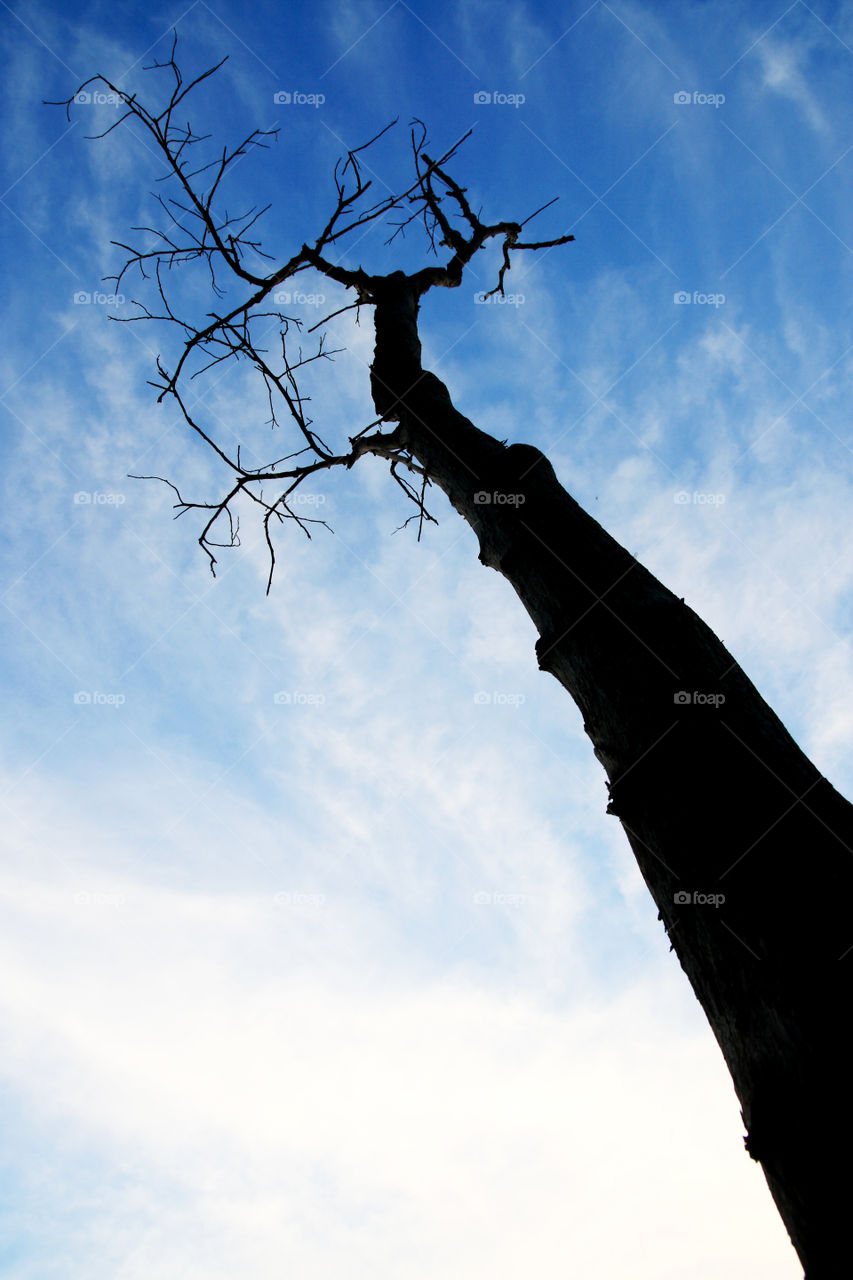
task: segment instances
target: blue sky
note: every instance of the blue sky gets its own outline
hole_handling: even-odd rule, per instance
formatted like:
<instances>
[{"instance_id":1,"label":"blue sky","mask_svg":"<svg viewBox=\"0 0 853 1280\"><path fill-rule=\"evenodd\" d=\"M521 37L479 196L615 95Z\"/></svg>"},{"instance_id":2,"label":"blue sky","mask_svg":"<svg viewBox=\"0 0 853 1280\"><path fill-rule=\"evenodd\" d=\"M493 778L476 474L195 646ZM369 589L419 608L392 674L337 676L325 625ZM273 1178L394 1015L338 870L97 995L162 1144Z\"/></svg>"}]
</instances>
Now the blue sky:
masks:
<instances>
[{"instance_id":1,"label":"blue sky","mask_svg":"<svg viewBox=\"0 0 853 1280\"><path fill-rule=\"evenodd\" d=\"M719 1052L669 947L619 828L605 813L604 778L568 696L535 666L533 629L506 583L477 563L474 537L440 497L419 545L401 494L377 461L313 485L308 504L335 532L283 530L271 597L259 529L248 519L212 581L191 514L173 523L169 490L126 477L156 471L202 499L220 492L223 475L146 385L172 337L153 327L112 325L140 289L128 281L123 304L103 300L131 224L152 224L157 164L132 132L85 140L114 118L108 105L47 108L95 72L151 93L143 64L167 54L173 26L187 71L230 59L189 115L221 145L257 127L280 129L277 144L240 162L227 200L273 205L263 224L265 249L285 261L329 213L334 159L397 117L400 123L368 157L378 195L409 183L408 121L423 119L437 151L472 129L453 170L489 219L521 218L555 195L539 234L575 233L575 243L513 267L504 305L477 303L495 260L485 259L460 289L430 294L421 311L425 359L481 428L545 449L573 496L714 627L813 759L843 793L852 794L850 272L852 5L324 3L60 4L1 4L5 138L0 209L5 337L0 357L3 463L3 948L2 1258L9 1277L159 1277L453 1275L479 1280L566 1269L591 1277L794 1277L801 1273L758 1169L744 1156L738 1107ZM329 329L342 353L308 380L317 428L340 445L370 420L370 325L345 315ZM275 452L256 392L239 372L199 389L198 411L223 440ZM343 261L379 272L428 260L414 229L403 244L370 234ZM180 296L202 313L210 301L190 274ZM328 282L305 277L301 291L338 299ZM324 313L308 300L299 313L308 325Z\"/></svg>"}]
</instances>

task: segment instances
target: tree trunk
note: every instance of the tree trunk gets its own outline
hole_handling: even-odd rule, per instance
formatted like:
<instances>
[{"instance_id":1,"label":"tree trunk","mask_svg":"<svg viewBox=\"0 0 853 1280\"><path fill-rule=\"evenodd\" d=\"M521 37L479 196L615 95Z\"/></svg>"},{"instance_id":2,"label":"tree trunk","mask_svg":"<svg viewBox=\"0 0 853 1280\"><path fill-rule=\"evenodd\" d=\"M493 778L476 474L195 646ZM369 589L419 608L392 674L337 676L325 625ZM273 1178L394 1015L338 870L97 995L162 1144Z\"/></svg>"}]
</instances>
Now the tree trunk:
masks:
<instances>
[{"instance_id":1,"label":"tree trunk","mask_svg":"<svg viewBox=\"0 0 853 1280\"><path fill-rule=\"evenodd\" d=\"M508 578L538 629L538 663L567 689L583 713L584 727L608 777L609 811L620 819L671 942L716 1035L740 1100L749 1154L759 1162L809 1280L848 1276L850 1178L845 1169L852 1133L847 1032L853 958L853 808L812 765L717 637L695 613L650 574L568 495L541 451L522 443L505 447L457 413L442 382L421 368L417 324L418 298L412 280L397 272L376 304L377 343L371 381L377 412L399 422L400 437L478 536L481 561Z\"/></svg>"}]
</instances>

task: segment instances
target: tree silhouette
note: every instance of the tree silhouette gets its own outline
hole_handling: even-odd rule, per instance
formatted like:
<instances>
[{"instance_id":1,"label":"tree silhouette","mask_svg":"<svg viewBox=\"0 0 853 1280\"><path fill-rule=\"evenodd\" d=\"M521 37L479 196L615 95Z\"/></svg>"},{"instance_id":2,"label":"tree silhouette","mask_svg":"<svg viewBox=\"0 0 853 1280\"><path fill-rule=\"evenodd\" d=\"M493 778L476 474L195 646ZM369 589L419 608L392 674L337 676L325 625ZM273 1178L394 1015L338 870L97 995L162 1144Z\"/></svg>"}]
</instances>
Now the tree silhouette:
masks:
<instances>
[{"instance_id":1,"label":"tree silhouette","mask_svg":"<svg viewBox=\"0 0 853 1280\"><path fill-rule=\"evenodd\" d=\"M619 817L673 947L720 1044L741 1105L749 1155L759 1162L809 1280L846 1275L849 1175L841 1173L853 1134L846 1031L853 959L853 809L808 760L727 650L701 619L629 554L563 490L548 459L533 445L501 442L475 427L453 404L447 387L422 365L418 320L420 301L432 288L458 288L472 259L494 241L501 251L490 294L502 294L516 254L564 246L572 235L533 239L525 229L552 201L518 221L486 222L449 169L465 137L432 159L422 123L410 127L412 178L408 186L375 201L363 154L386 130L347 154L335 169L332 209L319 235L279 266L255 237L264 208L230 215L222 193L235 161L270 141L271 133L255 130L238 145L204 162L204 138L178 113L190 93L223 64L184 82L173 47L169 59L150 68L169 77L168 96L154 109L101 75L84 82L75 97L100 83L125 108L106 133L130 119L142 127L166 167L161 226L137 228L115 288L135 272L153 284L153 303L138 302L134 320L158 321L180 332L180 351L172 368L157 359L157 398L175 400L188 427L206 442L230 474L224 494L204 502L187 498L171 479L176 513L201 512L200 544L215 571L217 551L239 543L239 506L253 503L263 524L273 580L277 526L291 520L310 536L312 520L296 509L294 494L309 477L373 456L386 459L420 526L429 519L429 489L438 486L478 536L481 561L509 580L538 629L537 660L571 693L608 780L609 812ZM348 309L371 308L376 333L369 385L376 416L336 452L311 420L299 371L333 355L323 331L337 310L309 330L318 334L310 351L300 345L301 323L283 312L275 294L304 272L318 272L352 294ZM272 425L291 419L292 443L262 467L251 467L216 438L189 401L191 380L235 360L249 362L263 382ZM367 227L390 222L390 245L413 226L424 234L430 263L414 271L370 272L341 260ZM169 290L171 270L195 261L206 266L216 309L202 317L184 315ZM282 347L273 357L265 346L272 331Z\"/></svg>"}]
</instances>

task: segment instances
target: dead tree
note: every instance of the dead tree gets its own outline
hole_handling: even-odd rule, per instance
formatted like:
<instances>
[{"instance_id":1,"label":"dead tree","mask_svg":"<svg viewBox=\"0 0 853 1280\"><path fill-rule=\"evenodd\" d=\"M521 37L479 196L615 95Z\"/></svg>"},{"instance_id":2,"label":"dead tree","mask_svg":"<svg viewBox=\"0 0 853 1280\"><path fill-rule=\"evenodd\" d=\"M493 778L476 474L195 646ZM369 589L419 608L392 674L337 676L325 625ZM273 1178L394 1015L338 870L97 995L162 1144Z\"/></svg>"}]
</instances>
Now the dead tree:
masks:
<instances>
[{"instance_id":1,"label":"dead tree","mask_svg":"<svg viewBox=\"0 0 853 1280\"><path fill-rule=\"evenodd\" d=\"M608 782L610 812L620 820L670 940L724 1054L742 1109L748 1154L759 1162L809 1280L848 1275L851 1129L848 1036L853 958L853 809L810 762L711 629L614 540L560 485L547 458L531 444L499 442L473 425L453 404L447 387L422 365L417 313L423 296L436 287L457 288L474 256L495 241L502 254L492 292L501 294L515 255L565 244L574 237L528 238L530 220L486 222L448 168L460 142L431 159L420 124L411 133L412 182L396 194L374 201L361 147L349 152L335 171L334 207L318 237L277 266L253 237L262 209L235 216L220 211L221 193L235 160L270 139L259 130L206 164L196 160L204 141L179 114L187 97L217 66L184 83L172 47L168 61L153 65L170 87L156 110L100 75L85 84L102 84L124 108L112 129L131 118L164 160L171 194L158 196L163 222L127 253L116 287L134 270L154 282L155 310L142 303L135 318L160 321L180 331L180 352L170 369L158 360L158 399L176 401L189 428L207 443L231 476L224 494L208 501L187 500L171 481L177 512L202 511L201 546L215 569L217 550L239 540L235 503L256 503L274 570L276 527L290 519L310 534L309 520L294 509L293 496L304 480L334 468L352 468L367 454L385 459L421 522L430 518L425 499L437 485L478 536L481 561L508 579L538 629L537 660L574 698ZM298 370L330 354L322 337L308 354L292 351L298 325L273 302L276 289L312 270L350 291L353 308L372 308L376 341L369 382L376 416L339 451L328 447L308 416ZM234 359L250 362L266 386L272 420L288 414L298 442L280 459L253 469L218 441L185 394L189 377ZM400 232L418 223L432 257L420 271L375 273L339 263L355 233L385 218ZM167 292L169 269L196 260L207 266L214 299L232 298L200 321L180 314ZM257 336L272 325L281 336L281 356L271 357Z\"/></svg>"}]
</instances>

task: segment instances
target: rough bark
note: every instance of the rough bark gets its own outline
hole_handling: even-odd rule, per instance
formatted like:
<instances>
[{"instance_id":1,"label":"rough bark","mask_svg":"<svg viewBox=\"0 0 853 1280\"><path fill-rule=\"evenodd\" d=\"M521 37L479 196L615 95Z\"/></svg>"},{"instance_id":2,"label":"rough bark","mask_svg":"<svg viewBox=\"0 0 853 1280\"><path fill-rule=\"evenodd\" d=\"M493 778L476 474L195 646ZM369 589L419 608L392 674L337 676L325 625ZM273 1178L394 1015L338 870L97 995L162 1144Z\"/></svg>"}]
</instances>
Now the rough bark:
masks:
<instances>
[{"instance_id":1,"label":"rough bark","mask_svg":"<svg viewBox=\"0 0 853 1280\"><path fill-rule=\"evenodd\" d=\"M853 959L853 808L814 767L711 629L625 550L563 490L540 450L522 443L504 447L457 412L443 383L423 369L417 332L418 290L412 278L397 272L376 302L376 347L371 383L378 414L399 422L398 436L478 536L481 561L507 577L536 625L538 663L564 686L582 711L586 731L608 777L609 811L620 819L674 949L704 1009L730 1070L747 1131L746 1148L762 1169L809 1280L848 1276L851 1118L847 1035Z\"/></svg>"}]
</instances>

